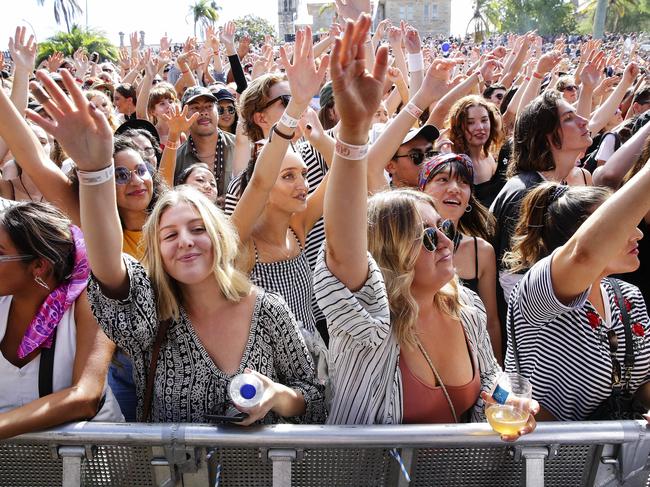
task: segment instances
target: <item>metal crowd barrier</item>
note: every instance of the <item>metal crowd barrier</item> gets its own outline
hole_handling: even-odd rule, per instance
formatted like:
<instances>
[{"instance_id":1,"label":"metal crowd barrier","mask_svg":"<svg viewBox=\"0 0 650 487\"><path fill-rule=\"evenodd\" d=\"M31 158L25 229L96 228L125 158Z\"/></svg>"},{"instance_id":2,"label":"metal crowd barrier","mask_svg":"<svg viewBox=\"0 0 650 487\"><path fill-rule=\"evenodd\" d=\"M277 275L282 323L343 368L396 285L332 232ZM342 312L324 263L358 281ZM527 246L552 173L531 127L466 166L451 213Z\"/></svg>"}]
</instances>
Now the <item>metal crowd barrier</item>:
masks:
<instances>
[{"instance_id":1,"label":"metal crowd barrier","mask_svg":"<svg viewBox=\"0 0 650 487\"><path fill-rule=\"evenodd\" d=\"M650 429L644 421L609 421L605 422L540 423L536 431L511 443L503 443L487 424L359 426L285 425L246 428L192 424L127 424L83 422L20 436L0 442L0 487L100 486L105 487L233 487L344 486L348 487L411 486L604 486L649 487Z\"/></svg>"}]
</instances>

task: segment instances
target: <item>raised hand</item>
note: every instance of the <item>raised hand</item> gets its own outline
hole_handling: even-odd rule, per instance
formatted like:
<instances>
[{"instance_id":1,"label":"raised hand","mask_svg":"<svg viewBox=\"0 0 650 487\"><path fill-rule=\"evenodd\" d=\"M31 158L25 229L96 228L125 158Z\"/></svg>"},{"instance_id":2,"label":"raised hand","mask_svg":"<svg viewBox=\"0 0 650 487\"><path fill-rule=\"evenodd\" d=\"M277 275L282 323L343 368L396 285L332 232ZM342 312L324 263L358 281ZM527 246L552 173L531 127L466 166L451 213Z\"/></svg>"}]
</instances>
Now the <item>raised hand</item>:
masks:
<instances>
[{"instance_id":1,"label":"raised hand","mask_svg":"<svg viewBox=\"0 0 650 487\"><path fill-rule=\"evenodd\" d=\"M543 75L551 71L560 61L563 55L558 51L553 50L542 55L537 62L536 72Z\"/></svg>"},{"instance_id":2,"label":"raised hand","mask_svg":"<svg viewBox=\"0 0 650 487\"><path fill-rule=\"evenodd\" d=\"M429 67L423 80L420 89L426 96L432 100L437 96L448 91L451 73L456 65L465 61L458 59L435 58ZM430 105L431 101L427 100L425 104Z\"/></svg>"},{"instance_id":3,"label":"raised hand","mask_svg":"<svg viewBox=\"0 0 650 487\"><path fill-rule=\"evenodd\" d=\"M138 34L137 32L133 32L129 35L129 39L132 53L139 51L140 43L138 38Z\"/></svg>"},{"instance_id":4,"label":"raised hand","mask_svg":"<svg viewBox=\"0 0 650 487\"><path fill-rule=\"evenodd\" d=\"M166 51L170 50L171 44L171 39L168 37L166 31L164 35L160 40L160 50L162 51Z\"/></svg>"},{"instance_id":5,"label":"raised hand","mask_svg":"<svg viewBox=\"0 0 650 487\"><path fill-rule=\"evenodd\" d=\"M623 74L622 82L627 84L629 87L633 84L640 72L640 68L636 62L630 62L626 67Z\"/></svg>"},{"instance_id":6,"label":"raised hand","mask_svg":"<svg viewBox=\"0 0 650 487\"><path fill-rule=\"evenodd\" d=\"M594 57L592 61L588 62L581 72L580 77L581 83L586 87L593 89L600 81L605 63L605 56L603 51L599 51Z\"/></svg>"},{"instance_id":7,"label":"raised hand","mask_svg":"<svg viewBox=\"0 0 650 487\"><path fill-rule=\"evenodd\" d=\"M487 59L481 66L479 69L484 80L488 82L493 82L499 69L504 67L501 63L493 59Z\"/></svg>"},{"instance_id":8,"label":"raised hand","mask_svg":"<svg viewBox=\"0 0 650 487\"><path fill-rule=\"evenodd\" d=\"M247 34L244 34L240 39L238 47L237 53L240 58L240 59L244 59L246 55L250 52L251 37Z\"/></svg>"},{"instance_id":9,"label":"raised hand","mask_svg":"<svg viewBox=\"0 0 650 487\"><path fill-rule=\"evenodd\" d=\"M63 53L57 51L48 57L48 70L51 72L57 72L63 62L64 58Z\"/></svg>"},{"instance_id":10,"label":"raised hand","mask_svg":"<svg viewBox=\"0 0 650 487\"><path fill-rule=\"evenodd\" d=\"M35 74L40 84L35 82L30 83L30 88L35 97L51 117L51 121L30 110L27 111L27 117L40 126L57 140L65 151L73 160L79 169L83 171L96 171L104 168L111 164L113 147L113 132L104 115L93 105L88 101L70 73L66 69L61 72L62 80L70 95L66 95L45 71L40 70Z\"/></svg>"},{"instance_id":11,"label":"raised hand","mask_svg":"<svg viewBox=\"0 0 650 487\"><path fill-rule=\"evenodd\" d=\"M226 54L229 55L235 54L235 49L234 42L235 32L236 26L234 22L230 21L223 26L220 32L219 37L220 42L223 44L226 50Z\"/></svg>"},{"instance_id":12,"label":"raised hand","mask_svg":"<svg viewBox=\"0 0 650 487\"><path fill-rule=\"evenodd\" d=\"M337 102L337 111L340 117L341 128L354 137L364 137L361 141L348 140L347 143L365 143L372 119L381 101L385 76L387 69L387 63L388 51L386 46L379 47L376 56L372 75L365 70L365 50L363 45L371 24L370 15L362 14L356 22L346 22L344 39L336 39L332 52L331 76L334 95Z\"/></svg>"},{"instance_id":13,"label":"raised hand","mask_svg":"<svg viewBox=\"0 0 650 487\"><path fill-rule=\"evenodd\" d=\"M196 120L200 115L199 111L188 117L188 107L186 106L181 110L177 104L172 104L168 113L162 115L163 120L168 124L170 134L181 135L179 134L189 132L189 128Z\"/></svg>"},{"instance_id":14,"label":"raised hand","mask_svg":"<svg viewBox=\"0 0 650 487\"><path fill-rule=\"evenodd\" d=\"M395 26L392 26L387 29L389 43L393 50L397 49L397 48L401 49L402 39L402 33L401 29Z\"/></svg>"},{"instance_id":15,"label":"raised hand","mask_svg":"<svg viewBox=\"0 0 650 487\"><path fill-rule=\"evenodd\" d=\"M300 30L296 33L296 37L294 51L293 64L289 59L283 46L280 49L280 55L286 72L290 87L292 98L303 110L307 107L313 96L318 92L330 62L329 55L325 55L321 60L320 65L317 70L314 61L312 34L311 28L309 26L304 30Z\"/></svg>"},{"instance_id":16,"label":"raised hand","mask_svg":"<svg viewBox=\"0 0 650 487\"><path fill-rule=\"evenodd\" d=\"M299 126L304 136L312 145L317 146L319 142L323 140L326 135L321 123L315 110L310 107L308 107L299 121Z\"/></svg>"},{"instance_id":17,"label":"raised hand","mask_svg":"<svg viewBox=\"0 0 650 487\"><path fill-rule=\"evenodd\" d=\"M344 21L349 20L355 21L361 14L371 12L370 0L335 0L336 8L340 18Z\"/></svg>"},{"instance_id":18,"label":"raised hand","mask_svg":"<svg viewBox=\"0 0 650 487\"><path fill-rule=\"evenodd\" d=\"M421 50L421 41L420 36L418 30L411 26L403 25L403 37L405 42L405 46L408 53L413 54L418 54Z\"/></svg>"},{"instance_id":19,"label":"raised hand","mask_svg":"<svg viewBox=\"0 0 650 487\"><path fill-rule=\"evenodd\" d=\"M25 42L26 27L16 27L15 37L9 39L9 49L15 67L30 72L34 69L37 47L33 35L30 35L27 41Z\"/></svg>"},{"instance_id":20,"label":"raised hand","mask_svg":"<svg viewBox=\"0 0 650 487\"><path fill-rule=\"evenodd\" d=\"M78 78L83 79L87 72L89 67L90 63L89 59L85 51L80 47L73 55L73 59L75 66L75 71Z\"/></svg>"},{"instance_id":21,"label":"raised hand","mask_svg":"<svg viewBox=\"0 0 650 487\"><path fill-rule=\"evenodd\" d=\"M374 34L373 39L378 42L382 40L387 30L391 25L391 23L390 19L384 19L378 24Z\"/></svg>"}]
</instances>

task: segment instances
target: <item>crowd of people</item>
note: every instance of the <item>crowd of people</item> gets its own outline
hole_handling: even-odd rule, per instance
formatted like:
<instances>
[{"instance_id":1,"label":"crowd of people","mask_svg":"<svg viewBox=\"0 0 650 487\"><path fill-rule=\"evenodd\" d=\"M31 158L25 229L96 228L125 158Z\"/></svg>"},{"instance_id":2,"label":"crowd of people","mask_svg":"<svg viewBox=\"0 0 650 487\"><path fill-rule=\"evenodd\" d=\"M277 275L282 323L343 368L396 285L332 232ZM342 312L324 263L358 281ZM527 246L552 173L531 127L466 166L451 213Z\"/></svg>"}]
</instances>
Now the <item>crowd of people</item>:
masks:
<instances>
[{"instance_id":1,"label":"crowd of people","mask_svg":"<svg viewBox=\"0 0 650 487\"><path fill-rule=\"evenodd\" d=\"M115 64L79 50L69 60L57 52L36 67L36 41L20 26L9 44L11 72L0 91L0 386L0 439L74 420L196 422L233 410L227 387L235 375L250 371L265 385L263 398L238 425L279 423L380 424L481 422L500 372L518 372L533 384L529 421L518 434L532 432L537 421L639 418L650 410L649 248L643 236L650 222L650 87L640 46L615 36L602 41L574 36L544 40L533 32L495 37L481 44L432 42L408 24L382 21L372 33L368 0L337 2L339 22L318 42L308 27L297 31L294 43L277 46L271 37L258 45L245 38L236 41L234 23L206 30L204 43L190 37L179 50L165 37L156 51L139 47L136 35Z\"/></svg>"}]
</instances>

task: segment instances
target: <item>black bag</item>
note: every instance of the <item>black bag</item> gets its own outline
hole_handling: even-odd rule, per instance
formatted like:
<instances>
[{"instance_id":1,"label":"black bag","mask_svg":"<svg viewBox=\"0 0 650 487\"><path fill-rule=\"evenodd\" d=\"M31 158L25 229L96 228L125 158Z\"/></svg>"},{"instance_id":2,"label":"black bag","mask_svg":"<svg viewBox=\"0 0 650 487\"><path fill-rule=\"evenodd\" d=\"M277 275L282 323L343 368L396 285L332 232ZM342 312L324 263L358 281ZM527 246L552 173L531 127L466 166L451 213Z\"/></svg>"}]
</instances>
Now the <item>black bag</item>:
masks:
<instances>
[{"instance_id":1,"label":"black bag","mask_svg":"<svg viewBox=\"0 0 650 487\"><path fill-rule=\"evenodd\" d=\"M633 345L630 321L628 316L624 298L617 283L613 278L609 280L614 290L621 314L625 332L626 344L626 350L623 377L627 380L624 382L612 383L612 392L608 398L603 401L587 419L590 420L617 420L644 419L643 416L647 411L641 402L636 399L634 394L629 391L629 381L632 368L634 364L634 349Z\"/></svg>"}]
</instances>

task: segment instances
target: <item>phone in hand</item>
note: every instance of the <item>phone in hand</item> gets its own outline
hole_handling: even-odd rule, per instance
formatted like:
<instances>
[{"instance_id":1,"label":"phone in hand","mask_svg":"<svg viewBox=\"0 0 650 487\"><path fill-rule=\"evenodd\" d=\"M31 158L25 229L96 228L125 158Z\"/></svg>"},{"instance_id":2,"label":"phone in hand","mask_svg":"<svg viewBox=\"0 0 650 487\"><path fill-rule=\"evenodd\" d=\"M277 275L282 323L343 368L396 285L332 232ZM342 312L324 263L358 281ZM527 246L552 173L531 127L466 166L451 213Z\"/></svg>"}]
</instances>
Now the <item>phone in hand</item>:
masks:
<instances>
[{"instance_id":1,"label":"phone in hand","mask_svg":"<svg viewBox=\"0 0 650 487\"><path fill-rule=\"evenodd\" d=\"M94 63L97 63L99 60L99 55L97 52L93 52L90 57L90 61Z\"/></svg>"},{"instance_id":2,"label":"phone in hand","mask_svg":"<svg viewBox=\"0 0 650 487\"><path fill-rule=\"evenodd\" d=\"M248 417L248 413L240 412L234 415L229 415L205 414L205 419L212 423L224 424L237 423L242 421Z\"/></svg>"}]
</instances>

